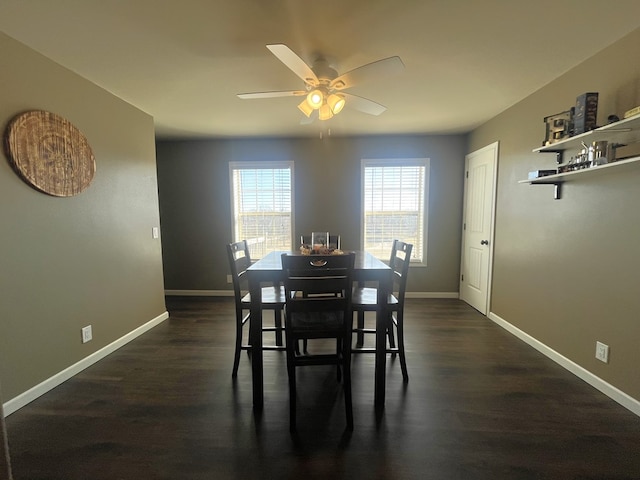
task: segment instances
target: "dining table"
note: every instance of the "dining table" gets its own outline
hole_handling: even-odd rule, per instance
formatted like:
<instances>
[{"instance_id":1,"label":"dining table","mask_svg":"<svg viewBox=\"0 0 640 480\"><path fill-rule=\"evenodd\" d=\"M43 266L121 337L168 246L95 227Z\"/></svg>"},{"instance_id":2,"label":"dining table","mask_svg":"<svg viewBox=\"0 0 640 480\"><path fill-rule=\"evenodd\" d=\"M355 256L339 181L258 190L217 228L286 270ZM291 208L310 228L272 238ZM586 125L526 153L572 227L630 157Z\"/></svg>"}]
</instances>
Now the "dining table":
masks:
<instances>
[{"instance_id":1,"label":"dining table","mask_svg":"<svg viewBox=\"0 0 640 480\"><path fill-rule=\"evenodd\" d=\"M254 410L263 410L264 400L263 347L262 328L261 291L262 286L275 284L283 282L283 273L281 257L283 253L294 254L301 254L298 252L272 251L251 265L247 270L248 284L251 299L249 336L252 347L251 357L252 373L253 403ZM377 411L384 409L385 395L386 339L387 298L392 288L392 269L385 263L366 251L355 251L355 262L353 276L354 282L364 282L377 288L376 332L375 339L374 406Z\"/></svg>"}]
</instances>

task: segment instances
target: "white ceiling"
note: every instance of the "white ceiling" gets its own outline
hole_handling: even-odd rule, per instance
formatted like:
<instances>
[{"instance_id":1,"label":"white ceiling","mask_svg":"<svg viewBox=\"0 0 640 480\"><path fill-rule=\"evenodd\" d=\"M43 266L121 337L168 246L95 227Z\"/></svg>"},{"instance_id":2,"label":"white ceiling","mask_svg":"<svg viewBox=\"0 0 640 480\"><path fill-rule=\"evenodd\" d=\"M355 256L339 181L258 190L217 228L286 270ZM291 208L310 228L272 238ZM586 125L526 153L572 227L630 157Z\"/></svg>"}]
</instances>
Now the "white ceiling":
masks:
<instances>
[{"instance_id":1,"label":"white ceiling","mask_svg":"<svg viewBox=\"0 0 640 480\"><path fill-rule=\"evenodd\" d=\"M456 133L469 131L522 99L633 30L640 27L640 0L327 0L314 2L293 0L0 0L0 30L154 116L158 138L182 138L244 136L311 136L330 129L332 135L399 133ZM274 90L303 89L303 83L264 46L271 43L284 43L309 63L320 53L329 59L339 73L385 57L400 55L406 67L403 73L356 85L348 91L385 105L389 109L378 117L347 109L329 121L300 125L303 116L296 107L299 97L239 100L235 93Z\"/></svg>"}]
</instances>

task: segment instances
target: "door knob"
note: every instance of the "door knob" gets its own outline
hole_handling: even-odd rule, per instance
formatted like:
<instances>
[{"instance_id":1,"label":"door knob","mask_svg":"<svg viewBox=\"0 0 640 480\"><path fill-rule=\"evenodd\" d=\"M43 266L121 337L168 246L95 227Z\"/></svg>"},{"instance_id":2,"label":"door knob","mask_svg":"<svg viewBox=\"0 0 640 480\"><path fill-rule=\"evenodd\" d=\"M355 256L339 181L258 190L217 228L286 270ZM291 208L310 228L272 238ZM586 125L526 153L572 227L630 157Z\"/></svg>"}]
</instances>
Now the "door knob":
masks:
<instances>
[{"instance_id":1,"label":"door knob","mask_svg":"<svg viewBox=\"0 0 640 480\"><path fill-rule=\"evenodd\" d=\"M489 243L489 241L487 240L481 240L480 244L483 245L488 245Z\"/></svg>"}]
</instances>

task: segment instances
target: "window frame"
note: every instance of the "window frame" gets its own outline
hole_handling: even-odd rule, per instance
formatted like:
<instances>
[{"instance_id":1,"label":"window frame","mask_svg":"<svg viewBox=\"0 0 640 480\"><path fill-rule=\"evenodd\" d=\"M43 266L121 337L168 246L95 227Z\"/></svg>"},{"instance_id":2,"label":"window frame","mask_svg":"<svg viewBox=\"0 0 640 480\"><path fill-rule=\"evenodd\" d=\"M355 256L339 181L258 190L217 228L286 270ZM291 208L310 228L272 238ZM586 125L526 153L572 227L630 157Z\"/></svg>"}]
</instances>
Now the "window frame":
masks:
<instances>
[{"instance_id":1,"label":"window frame","mask_svg":"<svg viewBox=\"0 0 640 480\"><path fill-rule=\"evenodd\" d=\"M230 207L231 237L233 242L244 240L243 238L235 238L238 232L237 217L235 209L235 199L236 195L234 177L234 171L241 170L273 170L288 169L290 172L291 192L290 203L290 229L289 236L290 243L286 249L291 251L294 240L295 224L295 179L294 162L285 160L268 160L264 161L229 161L229 168ZM251 241L249 244L252 261L262 258L262 255L255 253L251 248ZM272 250L263 252L265 255Z\"/></svg>"},{"instance_id":2,"label":"window frame","mask_svg":"<svg viewBox=\"0 0 640 480\"><path fill-rule=\"evenodd\" d=\"M408 239L398 238L400 240L415 244L410 262L412 266L427 266L427 258L429 207L429 194L430 158L424 157L418 158L403 158L361 159L361 212L360 225L361 249L365 251L366 237L365 239L366 227L365 223L366 211L366 196L367 168L384 167L410 167L419 166L424 168L422 191L423 200L422 205L422 240L421 245L416 245L417 242L413 242ZM384 257L378 256L376 257L388 263L390 254L390 249Z\"/></svg>"}]
</instances>

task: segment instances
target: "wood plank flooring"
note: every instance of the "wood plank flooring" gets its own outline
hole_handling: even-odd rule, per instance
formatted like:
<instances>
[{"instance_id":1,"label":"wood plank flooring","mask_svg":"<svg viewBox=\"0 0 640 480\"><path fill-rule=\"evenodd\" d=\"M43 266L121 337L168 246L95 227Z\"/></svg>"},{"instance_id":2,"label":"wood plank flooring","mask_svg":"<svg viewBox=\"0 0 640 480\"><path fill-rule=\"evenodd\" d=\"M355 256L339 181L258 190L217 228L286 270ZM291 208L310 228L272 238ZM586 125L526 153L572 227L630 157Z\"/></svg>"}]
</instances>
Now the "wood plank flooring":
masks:
<instances>
[{"instance_id":1,"label":"wood plank flooring","mask_svg":"<svg viewBox=\"0 0 640 480\"><path fill-rule=\"evenodd\" d=\"M16 480L295 479L535 479L640 479L640 419L458 300L407 299L405 322L410 383L403 384L398 360L388 362L386 409L376 418L373 403L373 355L355 355L353 363L353 392L355 428L352 434L346 433L342 392L331 367L306 368L299 373L298 434L292 437L288 430L288 393L284 352L265 352L265 405L262 414L252 412L250 358L243 352L237 381L231 379L234 331L232 298L189 298L167 297L170 319L15 413L6 418L13 473Z\"/></svg>"}]
</instances>

